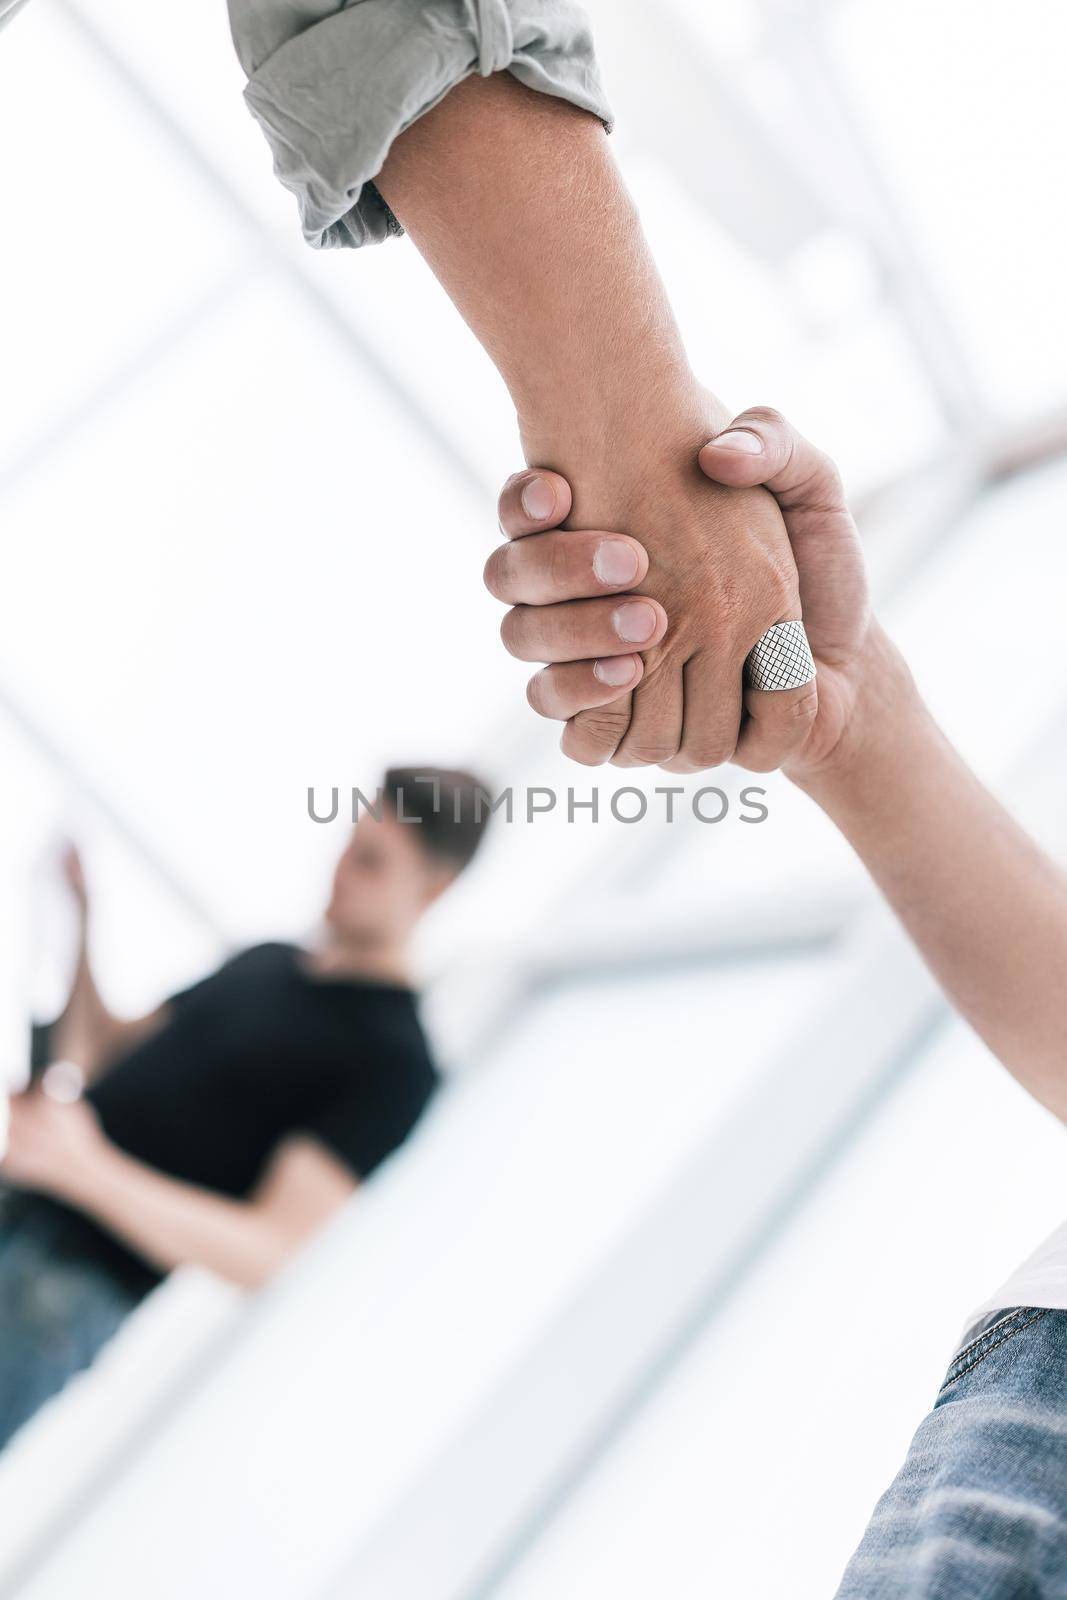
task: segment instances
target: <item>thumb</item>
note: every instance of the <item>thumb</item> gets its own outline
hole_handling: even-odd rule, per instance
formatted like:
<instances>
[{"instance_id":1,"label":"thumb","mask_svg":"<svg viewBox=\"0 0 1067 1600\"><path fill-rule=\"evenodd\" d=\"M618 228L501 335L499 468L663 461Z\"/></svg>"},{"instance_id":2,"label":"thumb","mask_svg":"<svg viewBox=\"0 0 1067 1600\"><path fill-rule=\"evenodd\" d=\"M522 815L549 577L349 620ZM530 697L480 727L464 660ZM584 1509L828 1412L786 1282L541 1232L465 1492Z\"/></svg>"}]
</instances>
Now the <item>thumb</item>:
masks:
<instances>
[{"instance_id":1,"label":"thumb","mask_svg":"<svg viewBox=\"0 0 1067 1600\"><path fill-rule=\"evenodd\" d=\"M819 511L823 515L846 512L844 490L835 463L800 434L778 411L757 406L742 413L701 449L698 459L702 471L714 481L733 487L765 486L777 497L783 512Z\"/></svg>"},{"instance_id":2,"label":"thumb","mask_svg":"<svg viewBox=\"0 0 1067 1600\"><path fill-rule=\"evenodd\" d=\"M833 662L853 655L863 637L869 606L864 562L856 526L848 509L840 476L833 461L809 442L776 411L756 407L741 414L699 452L699 464L707 476L731 487L765 486L774 495L783 514L798 573L803 619L812 648L819 662Z\"/></svg>"}]
</instances>

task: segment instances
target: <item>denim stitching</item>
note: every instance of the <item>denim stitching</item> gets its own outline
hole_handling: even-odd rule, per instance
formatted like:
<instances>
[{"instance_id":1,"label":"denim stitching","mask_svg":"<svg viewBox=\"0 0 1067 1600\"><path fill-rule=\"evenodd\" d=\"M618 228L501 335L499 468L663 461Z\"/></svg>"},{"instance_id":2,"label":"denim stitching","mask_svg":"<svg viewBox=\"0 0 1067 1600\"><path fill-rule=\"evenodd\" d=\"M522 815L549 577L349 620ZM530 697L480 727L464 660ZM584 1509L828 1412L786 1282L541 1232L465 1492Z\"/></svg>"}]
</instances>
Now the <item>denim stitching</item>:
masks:
<instances>
[{"instance_id":1,"label":"denim stitching","mask_svg":"<svg viewBox=\"0 0 1067 1600\"><path fill-rule=\"evenodd\" d=\"M985 1327L982 1332L962 1346L953 1357L949 1370L967 1357L984 1343L1004 1331L1034 1308L1030 1307L1016 1307L1004 1311Z\"/></svg>"},{"instance_id":2,"label":"denim stitching","mask_svg":"<svg viewBox=\"0 0 1067 1600\"><path fill-rule=\"evenodd\" d=\"M998 1346L1023 1328L1047 1313L1048 1308L1026 1306L1015 1309L1000 1318L957 1353L949 1369L950 1373L958 1373L968 1369L992 1349Z\"/></svg>"},{"instance_id":3,"label":"denim stitching","mask_svg":"<svg viewBox=\"0 0 1067 1600\"><path fill-rule=\"evenodd\" d=\"M1007 1342L1019 1332L1047 1315L1049 1308L1022 1308L1010 1318L1003 1319L961 1352L952 1365L939 1391L939 1395L966 1373L971 1371L998 1347ZM987 1343L991 1335L999 1333L998 1337Z\"/></svg>"}]
</instances>

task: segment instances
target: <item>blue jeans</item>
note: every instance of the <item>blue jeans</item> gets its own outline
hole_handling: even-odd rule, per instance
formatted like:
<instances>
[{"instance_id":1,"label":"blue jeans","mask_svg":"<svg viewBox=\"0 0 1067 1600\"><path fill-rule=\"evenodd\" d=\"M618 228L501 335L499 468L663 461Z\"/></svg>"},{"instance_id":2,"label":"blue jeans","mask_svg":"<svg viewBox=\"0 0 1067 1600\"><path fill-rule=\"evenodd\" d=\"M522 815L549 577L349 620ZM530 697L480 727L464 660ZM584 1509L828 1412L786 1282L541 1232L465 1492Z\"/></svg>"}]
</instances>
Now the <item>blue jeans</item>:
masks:
<instances>
[{"instance_id":1,"label":"blue jeans","mask_svg":"<svg viewBox=\"0 0 1067 1600\"><path fill-rule=\"evenodd\" d=\"M860 1546L848 1566L836 1600L1067 1600L1067 1311L1017 1308L997 1314L956 1354L933 1409L917 1430L902 1469L876 1508Z\"/></svg>"},{"instance_id":2,"label":"blue jeans","mask_svg":"<svg viewBox=\"0 0 1067 1600\"><path fill-rule=\"evenodd\" d=\"M49 1217L6 1215L0 1207L0 1446L76 1373L88 1366L140 1297L111 1274L105 1266L65 1250L62 1223Z\"/></svg>"}]
</instances>

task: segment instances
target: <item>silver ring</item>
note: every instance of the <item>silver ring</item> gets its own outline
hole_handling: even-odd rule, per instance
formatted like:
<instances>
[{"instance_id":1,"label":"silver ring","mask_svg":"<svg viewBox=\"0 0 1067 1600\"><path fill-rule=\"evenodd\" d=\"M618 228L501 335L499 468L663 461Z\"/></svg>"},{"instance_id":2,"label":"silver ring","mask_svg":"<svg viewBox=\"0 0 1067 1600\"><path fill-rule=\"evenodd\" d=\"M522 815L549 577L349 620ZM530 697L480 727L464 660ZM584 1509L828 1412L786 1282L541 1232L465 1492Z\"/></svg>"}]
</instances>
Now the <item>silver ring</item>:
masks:
<instances>
[{"instance_id":1,"label":"silver ring","mask_svg":"<svg viewBox=\"0 0 1067 1600\"><path fill-rule=\"evenodd\" d=\"M767 630L750 652L745 662L744 676L747 687L765 691L790 690L804 686L815 678L816 670L802 621L794 620L776 624Z\"/></svg>"}]
</instances>

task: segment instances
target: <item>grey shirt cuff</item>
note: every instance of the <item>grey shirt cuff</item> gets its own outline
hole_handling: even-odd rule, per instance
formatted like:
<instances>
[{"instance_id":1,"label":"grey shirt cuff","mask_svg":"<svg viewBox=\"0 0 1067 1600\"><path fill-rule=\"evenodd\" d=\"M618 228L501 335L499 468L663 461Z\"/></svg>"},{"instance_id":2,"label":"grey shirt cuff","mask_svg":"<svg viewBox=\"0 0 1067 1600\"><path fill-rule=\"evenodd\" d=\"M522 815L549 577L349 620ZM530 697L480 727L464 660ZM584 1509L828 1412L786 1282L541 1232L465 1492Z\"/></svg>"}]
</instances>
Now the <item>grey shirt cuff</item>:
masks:
<instances>
[{"instance_id":1,"label":"grey shirt cuff","mask_svg":"<svg viewBox=\"0 0 1067 1600\"><path fill-rule=\"evenodd\" d=\"M526 87L567 100L599 117L610 130L611 112L601 87L587 17L574 0L349 0L228 0L235 48L249 78L244 98L271 145L277 177L297 198L305 239L315 247L361 246L403 231L371 181L381 169L393 139L468 76L508 70Z\"/></svg>"}]
</instances>

